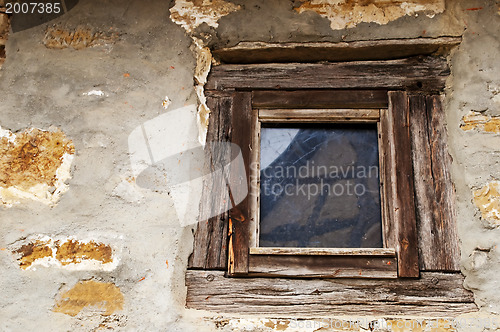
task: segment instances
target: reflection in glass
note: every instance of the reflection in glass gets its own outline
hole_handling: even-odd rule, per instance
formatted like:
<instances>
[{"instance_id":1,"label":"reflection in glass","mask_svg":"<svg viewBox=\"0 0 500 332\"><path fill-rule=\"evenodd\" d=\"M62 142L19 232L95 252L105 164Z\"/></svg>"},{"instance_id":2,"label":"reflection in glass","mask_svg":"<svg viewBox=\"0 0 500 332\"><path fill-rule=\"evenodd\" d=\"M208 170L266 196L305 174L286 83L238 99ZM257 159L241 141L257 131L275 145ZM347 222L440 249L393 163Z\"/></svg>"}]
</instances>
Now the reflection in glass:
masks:
<instances>
[{"instance_id":1,"label":"reflection in glass","mask_svg":"<svg viewBox=\"0 0 500 332\"><path fill-rule=\"evenodd\" d=\"M261 130L260 215L260 230L259 247L325 247L338 248L383 247L382 240L378 159L378 145L376 125L348 124L335 124L333 125L301 125L290 127L265 127Z\"/></svg>"}]
</instances>

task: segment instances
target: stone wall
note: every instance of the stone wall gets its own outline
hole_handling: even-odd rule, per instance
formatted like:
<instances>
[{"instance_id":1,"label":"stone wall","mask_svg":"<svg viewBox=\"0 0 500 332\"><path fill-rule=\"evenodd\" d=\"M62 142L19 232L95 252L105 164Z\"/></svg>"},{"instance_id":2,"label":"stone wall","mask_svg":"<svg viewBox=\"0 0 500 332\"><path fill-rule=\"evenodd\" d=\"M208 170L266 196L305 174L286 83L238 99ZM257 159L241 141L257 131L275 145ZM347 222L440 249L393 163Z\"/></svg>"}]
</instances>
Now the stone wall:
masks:
<instances>
[{"instance_id":1,"label":"stone wall","mask_svg":"<svg viewBox=\"0 0 500 332\"><path fill-rule=\"evenodd\" d=\"M498 0L331 1L195 0L158 1L82 0L64 15L29 29L11 33L6 40L7 18L0 8L0 64L5 43L6 59L0 70L0 289L0 331L218 331L291 331L344 330L367 331L494 331L484 323L491 320L500 324L499 276L500 134L500 69L498 62L500 19ZM209 50L251 42L280 43L329 42L430 37L462 36L463 42L448 56L452 73L446 86L447 129L453 162L452 173L458 200L457 221L460 235L465 286L474 292L479 311L460 318L483 320L477 325L455 328L445 319L411 327L412 317L368 317L362 325L345 327L298 324L294 317L234 317L185 309L184 276L191 247L199 202L195 187L167 186L161 181L192 178L196 168L203 168L203 160L194 155L179 162L180 167L155 168L155 162L169 155L166 147L179 152L202 142L209 111L204 103L203 87L211 65L217 65ZM359 318L354 316L334 318L333 322Z\"/></svg>"}]
</instances>

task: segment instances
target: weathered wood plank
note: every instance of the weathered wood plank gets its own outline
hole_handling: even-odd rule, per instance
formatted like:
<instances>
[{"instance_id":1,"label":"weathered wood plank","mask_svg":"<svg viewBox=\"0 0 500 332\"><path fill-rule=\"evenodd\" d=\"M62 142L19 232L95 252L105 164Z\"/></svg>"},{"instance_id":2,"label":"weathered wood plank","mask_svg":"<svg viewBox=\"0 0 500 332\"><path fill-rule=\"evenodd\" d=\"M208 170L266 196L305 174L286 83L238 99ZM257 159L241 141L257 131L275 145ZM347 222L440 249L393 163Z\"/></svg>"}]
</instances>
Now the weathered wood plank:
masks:
<instances>
[{"instance_id":1,"label":"weathered wood plank","mask_svg":"<svg viewBox=\"0 0 500 332\"><path fill-rule=\"evenodd\" d=\"M429 138L429 125L427 115L425 95L418 95L414 96L410 96L410 109L411 123L412 149L414 173L415 193L415 200L417 208L417 219L419 242L419 253L420 269L425 270L432 266L435 266L435 258L440 256L439 251L440 249L434 245L436 240L439 238L439 234L433 234L433 225L435 221L435 215L437 212L437 204L435 194L434 181L432 171L432 163L431 144Z\"/></svg>"},{"instance_id":2,"label":"weathered wood plank","mask_svg":"<svg viewBox=\"0 0 500 332\"><path fill-rule=\"evenodd\" d=\"M250 230L249 247L257 247L259 244L259 237L260 203L260 143L261 123L258 118L258 109L252 109L253 117L254 130L252 134L252 141L251 162L253 166L250 169L250 188L249 193L251 217L250 222Z\"/></svg>"},{"instance_id":3,"label":"weathered wood plank","mask_svg":"<svg viewBox=\"0 0 500 332\"><path fill-rule=\"evenodd\" d=\"M285 248L263 247L254 247L250 249L250 255L365 255L382 256L395 257L396 253L395 249L387 248Z\"/></svg>"},{"instance_id":4,"label":"weathered wood plank","mask_svg":"<svg viewBox=\"0 0 500 332\"><path fill-rule=\"evenodd\" d=\"M351 123L373 123L379 121L379 109L295 109L291 110L287 109L259 109L259 119L263 122L297 122L301 123L308 122L315 122L313 123L324 122Z\"/></svg>"},{"instance_id":5,"label":"weathered wood plank","mask_svg":"<svg viewBox=\"0 0 500 332\"><path fill-rule=\"evenodd\" d=\"M242 42L234 47L213 50L214 56L224 63L255 63L278 62L304 62L333 61L373 60L382 59L392 59L437 53L446 53L454 46L458 45L461 41L461 37L441 37L435 38L397 39L327 43L273 43L251 42Z\"/></svg>"},{"instance_id":6,"label":"weathered wood plank","mask_svg":"<svg viewBox=\"0 0 500 332\"><path fill-rule=\"evenodd\" d=\"M251 92L235 92L233 96L233 101L231 109L232 116L231 123L231 141L239 147L244 161L245 170L246 174L242 174L239 168L231 168L230 173L230 179L231 187L248 193L248 185L250 182L250 163L253 143L252 136L254 129L255 123L251 106ZM235 206L232 202L233 207L229 212L229 234L228 257L228 274L233 275L244 274L248 273L249 232L250 230L250 218L252 214L250 210L250 199L247 194L245 199ZM243 196L239 194L232 193L236 196Z\"/></svg>"},{"instance_id":7,"label":"weathered wood plank","mask_svg":"<svg viewBox=\"0 0 500 332\"><path fill-rule=\"evenodd\" d=\"M386 108L388 104L387 94L387 90L305 90L283 91L266 90L262 91L253 91L252 104L254 108L376 108Z\"/></svg>"},{"instance_id":8,"label":"weathered wood plank","mask_svg":"<svg viewBox=\"0 0 500 332\"><path fill-rule=\"evenodd\" d=\"M187 295L187 307L221 313L256 314L277 318L294 316L303 317L316 317L324 315L399 315L424 315L430 317L456 315L477 310L472 293L463 288L463 277L460 273L452 274L423 272L420 279L377 280L373 279L291 279L269 278L225 278L222 271L188 271L186 275Z\"/></svg>"},{"instance_id":9,"label":"weathered wood plank","mask_svg":"<svg viewBox=\"0 0 500 332\"><path fill-rule=\"evenodd\" d=\"M451 158L448 153L447 148L446 132L444 114L439 96L410 96L410 103L413 163L415 174L415 188L418 219L418 227L420 258L421 269L437 271L460 271L460 255L455 221L456 219L454 206L455 196L453 184L450 177L449 170L451 166Z\"/></svg>"},{"instance_id":10,"label":"weathered wood plank","mask_svg":"<svg viewBox=\"0 0 500 332\"><path fill-rule=\"evenodd\" d=\"M395 257L364 256L326 255L249 255L249 275L259 276L290 277L317 277L332 278L398 278L397 262Z\"/></svg>"},{"instance_id":11,"label":"weathered wood plank","mask_svg":"<svg viewBox=\"0 0 500 332\"><path fill-rule=\"evenodd\" d=\"M426 91L439 91L444 88L446 79L449 74L449 70L445 58L429 57L417 57L405 59L382 61L366 61L335 63L311 64L301 64L297 63L287 64L239 65L221 65L213 68L208 78L206 89L210 90L237 89L324 89L345 89L349 88L368 89L400 89Z\"/></svg>"},{"instance_id":12,"label":"weathered wood plank","mask_svg":"<svg viewBox=\"0 0 500 332\"><path fill-rule=\"evenodd\" d=\"M419 277L418 240L416 224L416 216L414 199L413 168L412 164L409 111L409 100L405 92L389 92L389 108L387 112L392 123L393 139L395 140L391 143L394 164L386 168L391 170L394 191L392 197L388 197L388 205L391 215L391 222L396 225L398 245L397 247L398 255L398 275L401 277Z\"/></svg>"},{"instance_id":13,"label":"weathered wood plank","mask_svg":"<svg viewBox=\"0 0 500 332\"><path fill-rule=\"evenodd\" d=\"M436 211L433 226L431 233L434 237L434 247L432 250L435 256L434 264L429 264L428 270L435 270L460 271L460 253L458 236L455 222L456 220L455 203L456 199L455 194L455 189L451 177L450 172L452 161L447 148L446 120L440 96L426 96L426 105L429 128L429 139L431 151L432 166L432 170L436 203Z\"/></svg>"},{"instance_id":14,"label":"weathered wood plank","mask_svg":"<svg viewBox=\"0 0 500 332\"><path fill-rule=\"evenodd\" d=\"M390 115L387 109L380 109L380 122L378 123L379 143L379 158L381 194L381 208L384 243L385 247L396 248L398 247L398 243L396 235L397 230L397 226L394 221L394 210L391 208L396 189L395 172L392 171L395 164L394 146L393 125Z\"/></svg>"},{"instance_id":15,"label":"weathered wood plank","mask_svg":"<svg viewBox=\"0 0 500 332\"><path fill-rule=\"evenodd\" d=\"M189 267L193 268L210 269L227 269L228 214L226 212L220 215L215 216L207 220L200 220L198 224L194 239L193 252L190 258ZM229 138L231 125L231 106L232 100L229 96L220 98L207 98L207 104L211 110L207 135L207 142L227 142ZM203 187L202 198L200 204L200 216L213 215L212 211L227 211L228 207L228 203L226 199L227 185L223 178L218 178L206 177ZM218 144L211 149L206 149L206 156L207 168L212 171L220 169L230 161L231 155L227 145ZM213 180L220 180L215 184Z\"/></svg>"}]
</instances>

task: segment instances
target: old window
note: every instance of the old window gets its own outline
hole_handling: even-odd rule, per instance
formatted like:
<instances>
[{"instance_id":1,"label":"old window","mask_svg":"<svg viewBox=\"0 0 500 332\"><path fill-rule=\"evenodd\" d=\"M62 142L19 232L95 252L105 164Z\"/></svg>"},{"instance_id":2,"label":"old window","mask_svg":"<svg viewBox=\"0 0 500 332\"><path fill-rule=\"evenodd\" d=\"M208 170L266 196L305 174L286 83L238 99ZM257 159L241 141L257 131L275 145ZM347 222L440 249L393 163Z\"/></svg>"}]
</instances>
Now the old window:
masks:
<instances>
[{"instance_id":1,"label":"old window","mask_svg":"<svg viewBox=\"0 0 500 332\"><path fill-rule=\"evenodd\" d=\"M231 181L249 185L250 193L245 200L235 206L217 196L218 191L227 189L210 184L202 204L226 204L228 212L199 223L186 281L188 288L188 307L227 312L254 313L278 313L283 307L292 308L289 314L305 314L297 304L314 305L306 314L344 314L354 310L364 310L368 313L439 314L470 311L475 308L471 294L462 288L462 277L459 271L459 252L454 220L454 190L449 177L450 158L447 152L443 113L440 94L448 73L446 60L429 56L395 60L305 64L222 65L213 69L206 87L211 114L208 140L232 142L240 147L246 167L246 179L241 179L241 174L231 174ZM287 196L285 190L294 191L301 184L320 190L312 199L307 191ZM351 188L357 185L358 192L351 195L328 195L347 188L349 179ZM221 154L211 151L207 157L213 165L224 162Z\"/></svg>"},{"instance_id":2,"label":"old window","mask_svg":"<svg viewBox=\"0 0 500 332\"><path fill-rule=\"evenodd\" d=\"M373 109L335 109L259 109L254 111L256 122L253 145L260 156L251 160L250 174L252 189L250 199L254 201L250 226L249 273L278 276L311 277L397 277L396 250L385 245L383 239L388 237L391 228L383 226L379 169L379 149L383 131L379 116L385 110Z\"/></svg>"},{"instance_id":3,"label":"old window","mask_svg":"<svg viewBox=\"0 0 500 332\"><path fill-rule=\"evenodd\" d=\"M247 124L244 131L233 129L233 142L243 147L249 146L247 164L250 188L250 196L238 209L244 216L243 221L229 217L232 237L229 243L229 274L259 276L383 278L419 277L418 250L409 128L407 124L409 109L402 100L407 98L406 93L369 90L338 91L334 90L314 91L287 91L290 100L314 93L321 101L341 96L349 105L350 109L332 100L325 108L283 108L270 91L253 91L253 99L266 98L265 94L272 94L263 107L248 105ZM288 143L273 170L266 164L271 155L271 149L285 143L284 137L293 135L298 135L290 148ZM384 105L363 103L363 97L378 96L385 98ZM386 176L396 185L394 191L384 185ZM272 136L276 141L273 147L268 147L267 142ZM279 245L270 245L278 239L286 242ZM338 237L335 242L328 237ZM334 227L341 227L334 233ZM351 240L343 242L349 236Z\"/></svg>"}]
</instances>

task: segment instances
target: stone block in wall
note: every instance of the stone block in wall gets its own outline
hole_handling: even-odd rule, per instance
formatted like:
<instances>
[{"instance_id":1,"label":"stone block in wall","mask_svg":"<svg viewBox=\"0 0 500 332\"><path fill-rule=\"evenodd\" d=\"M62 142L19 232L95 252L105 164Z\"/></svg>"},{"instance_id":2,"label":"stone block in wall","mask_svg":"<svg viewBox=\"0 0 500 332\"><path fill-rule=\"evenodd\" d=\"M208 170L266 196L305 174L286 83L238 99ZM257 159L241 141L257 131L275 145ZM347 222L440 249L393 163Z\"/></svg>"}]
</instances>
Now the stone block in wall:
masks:
<instances>
[{"instance_id":1,"label":"stone block in wall","mask_svg":"<svg viewBox=\"0 0 500 332\"><path fill-rule=\"evenodd\" d=\"M474 197L474 202L481 212L482 219L487 221L493 227L500 226L500 181L494 181L487 184L473 193Z\"/></svg>"},{"instance_id":2,"label":"stone block in wall","mask_svg":"<svg viewBox=\"0 0 500 332\"><path fill-rule=\"evenodd\" d=\"M61 131L57 129L47 131L35 128L29 129L19 133L13 133L0 127L0 203L5 207L10 207L28 198L52 206L57 202L60 197L70 187L65 183L71 176L70 171L75 149L72 141Z\"/></svg>"},{"instance_id":3,"label":"stone block in wall","mask_svg":"<svg viewBox=\"0 0 500 332\"><path fill-rule=\"evenodd\" d=\"M77 50L102 45L113 44L119 37L118 33L110 31L100 31L85 27L80 27L72 29L56 26L51 26L46 29L43 41L44 45L48 48L57 49L72 48Z\"/></svg>"},{"instance_id":4,"label":"stone block in wall","mask_svg":"<svg viewBox=\"0 0 500 332\"><path fill-rule=\"evenodd\" d=\"M118 255L121 249L117 247L113 248L110 244L104 243L97 240L81 240L71 237L57 237L55 238L44 235L36 235L16 242L9 248L13 254L18 263L21 268L26 270L35 268L38 266L55 267L72 270L99 270L110 271L116 268L119 262Z\"/></svg>"},{"instance_id":5,"label":"stone block in wall","mask_svg":"<svg viewBox=\"0 0 500 332\"><path fill-rule=\"evenodd\" d=\"M115 312L123 309L124 297L119 287L112 283L108 282L101 282L93 280L87 280L79 282L70 289L61 291L57 298L53 311L63 313L71 316L75 316L81 311L86 308L94 311L95 310L102 315L109 316Z\"/></svg>"},{"instance_id":6,"label":"stone block in wall","mask_svg":"<svg viewBox=\"0 0 500 332\"><path fill-rule=\"evenodd\" d=\"M500 133L500 117L493 117L485 115L479 112L471 112L463 117L460 127L463 131L476 130L494 133Z\"/></svg>"}]
</instances>

